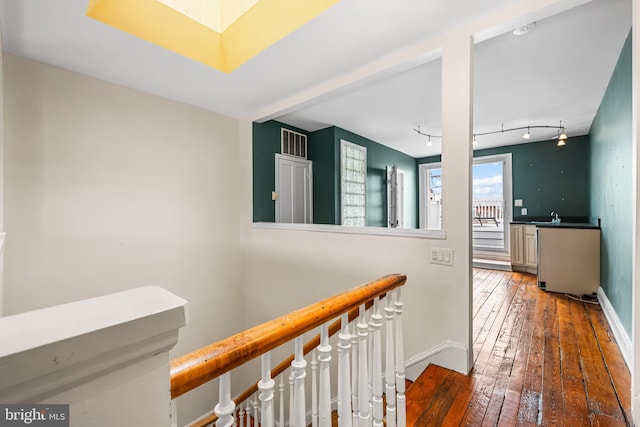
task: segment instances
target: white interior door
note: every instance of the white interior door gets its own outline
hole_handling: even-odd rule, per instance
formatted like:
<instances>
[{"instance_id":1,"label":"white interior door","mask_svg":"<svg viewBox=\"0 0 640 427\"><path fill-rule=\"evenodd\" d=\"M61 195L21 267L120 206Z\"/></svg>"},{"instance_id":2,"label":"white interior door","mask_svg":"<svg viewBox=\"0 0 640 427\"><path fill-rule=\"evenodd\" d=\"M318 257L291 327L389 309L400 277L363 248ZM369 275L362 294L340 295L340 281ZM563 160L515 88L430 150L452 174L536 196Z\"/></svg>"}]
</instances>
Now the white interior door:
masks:
<instances>
[{"instance_id":1,"label":"white interior door","mask_svg":"<svg viewBox=\"0 0 640 427\"><path fill-rule=\"evenodd\" d=\"M309 224L313 222L312 209L312 162L308 160L284 155L276 154L276 181L275 185L276 193L275 207L276 211L276 222L287 223L305 223Z\"/></svg>"},{"instance_id":2,"label":"white interior door","mask_svg":"<svg viewBox=\"0 0 640 427\"><path fill-rule=\"evenodd\" d=\"M441 174L442 172L441 163L419 164L419 174L420 178L419 187L420 217L420 228L432 230L441 230L442 202L442 183Z\"/></svg>"}]
</instances>

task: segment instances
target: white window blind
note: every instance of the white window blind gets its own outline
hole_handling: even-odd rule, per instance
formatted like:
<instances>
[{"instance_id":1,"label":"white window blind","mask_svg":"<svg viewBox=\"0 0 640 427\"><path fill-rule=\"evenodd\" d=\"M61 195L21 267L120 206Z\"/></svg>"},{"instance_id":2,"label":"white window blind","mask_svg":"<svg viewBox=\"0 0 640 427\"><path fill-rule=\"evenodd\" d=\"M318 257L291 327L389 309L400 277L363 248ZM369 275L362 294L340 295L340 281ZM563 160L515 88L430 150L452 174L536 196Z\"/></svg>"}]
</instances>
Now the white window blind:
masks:
<instances>
[{"instance_id":1,"label":"white window blind","mask_svg":"<svg viewBox=\"0 0 640 427\"><path fill-rule=\"evenodd\" d=\"M366 148L341 140L341 224L347 226L366 226L366 187L367 155Z\"/></svg>"}]
</instances>

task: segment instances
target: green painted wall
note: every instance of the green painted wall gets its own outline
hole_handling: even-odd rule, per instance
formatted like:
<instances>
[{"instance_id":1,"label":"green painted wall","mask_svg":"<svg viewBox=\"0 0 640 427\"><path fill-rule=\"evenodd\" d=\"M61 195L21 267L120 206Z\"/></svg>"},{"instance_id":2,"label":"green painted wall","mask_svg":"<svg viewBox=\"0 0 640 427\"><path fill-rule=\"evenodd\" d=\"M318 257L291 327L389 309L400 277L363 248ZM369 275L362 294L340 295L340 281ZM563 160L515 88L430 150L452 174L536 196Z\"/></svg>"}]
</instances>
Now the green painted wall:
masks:
<instances>
[{"instance_id":1,"label":"green painted wall","mask_svg":"<svg viewBox=\"0 0 640 427\"><path fill-rule=\"evenodd\" d=\"M275 187L275 153L280 153L280 129L284 127L308 135L308 158L313 161L313 215L314 223L323 224L340 224L340 140L342 139L367 148L367 226L386 227L387 222L386 201L386 167L395 164L405 173L405 228L417 228L417 167L414 158L338 127L330 127L311 133L274 121L269 121L261 124L253 123L253 220L259 222L275 222L275 204L271 199L271 193Z\"/></svg>"},{"instance_id":2,"label":"green painted wall","mask_svg":"<svg viewBox=\"0 0 640 427\"><path fill-rule=\"evenodd\" d=\"M281 128L283 127L308 135L306 131L280 123L276 121L269 121L261 124L253 122L253 222L275 222L275 202L271 200L271 194L275 189L275 160L274 153L281 153ZM313 166L315 170L315 163Z\"/></svg>"},{"instance_id":3,"label":"green painted wall","mask_svg":"<svg viewBox=\"0 0 640 427\"><path fill-rule=\"evenodd\" d=\"M336 164L339 164L339 151L336 150L335 137L335 127L331 127L312 132L309 137L309 156L313 161L313 201L314 223L321 224L340 224L340 177L338 172L337 174Z\"/></svg>"},{"instance_id":4,"label":"green painted wall","mask_svg":"<svg viewBox=\"0 0 640 427\"><path fill-rule=\"evenodd\" d=\"M557 147L555 141L542 141L487 149L475 150L474 157L478 157L508 153L512 153L512 183L513 199L523 199L523 206L528 209L527 217L521 217L519 208L514 208L514 219L540 217L545 218L550 217L550 211L559 212L561 218L590 216L590 193L589 189L590 161L589 138L585 136L568 138L566 147ZM440 161L440 156L417 159L418 164Z\"/></svg>"},{"instance_id":5,"label":"green painted wall","mask_svg":"<svg viewBox=\"0 0 640 427\"><path fill-rule=\"evenodd\" d=\"M633 209L632 118L632 72L631 35L629 33L590 132L591 144L591 212L592 216L601 218L601 286L612 304L621 322L630 336L632 331L632 245Z\"/></svg>"}]
</instances>

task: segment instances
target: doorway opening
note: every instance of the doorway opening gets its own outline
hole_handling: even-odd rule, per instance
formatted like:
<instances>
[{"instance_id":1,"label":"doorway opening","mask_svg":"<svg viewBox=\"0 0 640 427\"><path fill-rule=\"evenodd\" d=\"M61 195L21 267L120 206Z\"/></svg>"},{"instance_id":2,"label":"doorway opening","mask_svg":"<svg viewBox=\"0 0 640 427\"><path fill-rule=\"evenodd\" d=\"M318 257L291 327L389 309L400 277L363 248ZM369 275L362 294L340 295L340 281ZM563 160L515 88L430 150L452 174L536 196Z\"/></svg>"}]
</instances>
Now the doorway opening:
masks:
<instances>
[{"instance_id":1,"label":"doorway opening","mask_svg":"<svg viewBox=\"0 0 640 427\"><path fill-rule=\"evenodd\" d=\"M512 198L512 184L511 153L479 157L474 158L473 163L472 218L472 237L474 258L491 259L503 261L509 261L509 224L512 218L511 202Z\"/></svg>"}]
</instances>

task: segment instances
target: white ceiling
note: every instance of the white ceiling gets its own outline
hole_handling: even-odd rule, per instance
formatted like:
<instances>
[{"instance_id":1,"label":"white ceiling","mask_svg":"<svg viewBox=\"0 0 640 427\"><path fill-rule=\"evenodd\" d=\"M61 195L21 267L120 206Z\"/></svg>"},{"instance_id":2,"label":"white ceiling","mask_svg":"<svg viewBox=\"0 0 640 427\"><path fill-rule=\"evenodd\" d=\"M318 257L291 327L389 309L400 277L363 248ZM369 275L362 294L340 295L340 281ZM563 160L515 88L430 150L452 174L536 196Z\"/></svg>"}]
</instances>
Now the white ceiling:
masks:
<instances>
[{"instance_id":1,"label":"white ceiling","mask_svg":"<svg viewBox=\"0 0 640 427\"><path fill-rule=\"evenodd\" d=\"M228 75L85 17L88 0L0 0L0 19L3 49L7 52L238 118L251 117L312 87L319 86L375 61L523 1L505 0L406 0L391 2L383 0L342 0L318 17L281 40ZM475 132L486 132L504 127L556 124L562 119L570 136L587 133L630 27L631 0L594 0L587 4L538 22L535 31L520 37L505 34L478 44L475 51ZM411 130L419 125L424 132L440 134L440 62L435 60L356 89L346 90L277 119L310 130L336 125L418 157L440 152L438 140L430 150L425 139ZM514 133L478 138L481 147L519 142L520 134Z\"/></svg>"}]
</instances>

